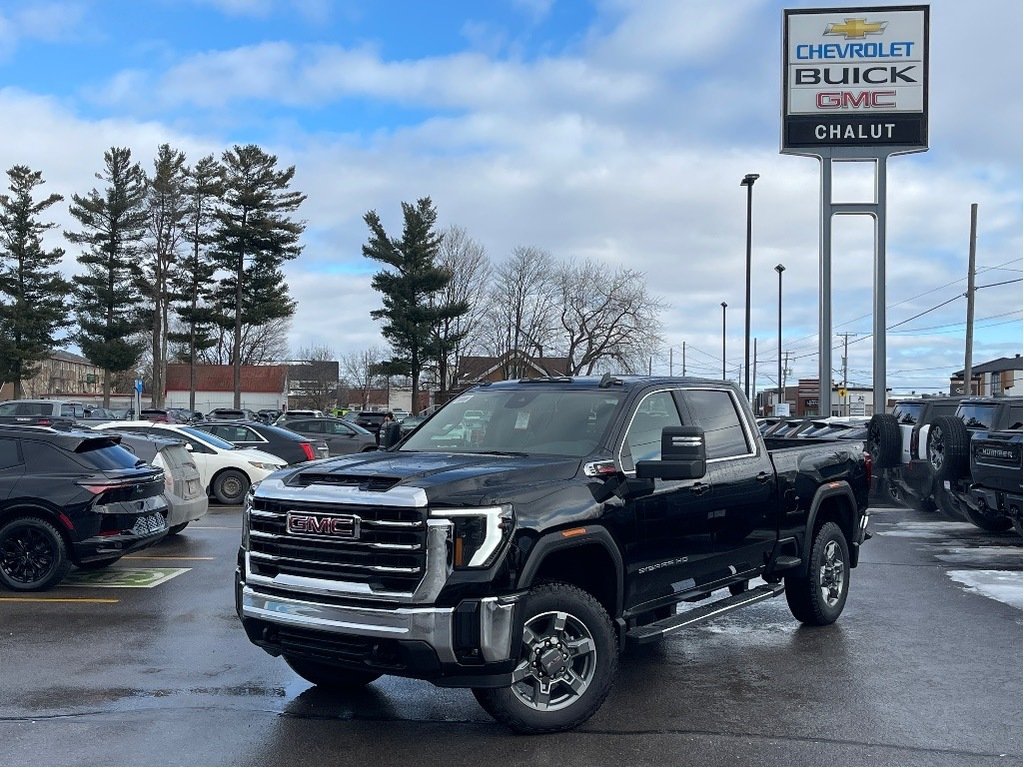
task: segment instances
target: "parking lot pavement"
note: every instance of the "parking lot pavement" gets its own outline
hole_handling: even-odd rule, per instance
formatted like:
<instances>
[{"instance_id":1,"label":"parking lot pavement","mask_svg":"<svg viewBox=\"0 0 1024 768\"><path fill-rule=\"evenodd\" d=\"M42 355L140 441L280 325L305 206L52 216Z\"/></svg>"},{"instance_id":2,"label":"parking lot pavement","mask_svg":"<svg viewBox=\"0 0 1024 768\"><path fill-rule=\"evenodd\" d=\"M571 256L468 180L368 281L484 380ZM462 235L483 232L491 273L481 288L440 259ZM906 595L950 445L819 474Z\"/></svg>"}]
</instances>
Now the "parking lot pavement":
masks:
<instances>
[{"instance_id":1,"label":"parking lot pavement","mask_svg":"<svg viewBox=\"0 0 1024 768\"><path fill-rule=\"evenodd\" d=\"M484 714L468 691L385 677L355 695L328 694L311 687L246 639L232 608L232 577L240 530L240 509L213 506L208 517L158 545L118 562L100 579L73 580L38 596L0 592L0 754L7 765L796 765L1022 765L1021 540L907 510L877 509L846 609L836 626L805 629L792 620L784 600L771 600L676 635L659 645L624 655L613 691L601 711L578 732L539 737L515 737Z\"/></svg>"}]
</instances>

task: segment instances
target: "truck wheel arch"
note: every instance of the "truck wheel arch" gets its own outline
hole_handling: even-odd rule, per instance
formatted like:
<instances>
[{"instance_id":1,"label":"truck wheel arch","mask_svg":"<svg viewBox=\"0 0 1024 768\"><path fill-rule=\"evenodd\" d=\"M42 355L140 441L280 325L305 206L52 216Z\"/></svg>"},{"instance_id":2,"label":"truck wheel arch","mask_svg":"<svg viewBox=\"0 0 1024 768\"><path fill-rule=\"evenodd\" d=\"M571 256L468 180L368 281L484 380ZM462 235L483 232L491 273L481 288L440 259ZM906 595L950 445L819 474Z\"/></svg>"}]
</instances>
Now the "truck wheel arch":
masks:
<instances>
[{"instance_id":1,"label":"truck wheel arch","mask_svg":"<svg viewBox=\"0 0 1024 768\"><path fill-rule=\"evenodd\" d=\"M624 568L620 552L611 534L604 527L588 526L583 534L565 536L566 531L556 531L545 534L534 544L519 575L516 587L526 590L536 583L556 574L588 591L603 604L613 619L621 615L623 602ZM612 565L611 569L590 569L590 574L578 573L569 576L564 571L564 566L570 563L594 559ZM595 582L601 585L595 588Z\"/></svg>"},{"instance_id":2,"label":"truck wheel arch","mask_svg":"<svg viewBox=\"0 0 1024 768\"><path fill-rule=\"evenodd\" d=\"M854 541L855 533L857 503L853 491L846 482L834 482L820 486L816 491L811 503L801 548L801 573L806 572L808 559L805 555L813 544L815 532L819 523L830 519L841 528L849 545Z\"/></svg>"}]
</instances>

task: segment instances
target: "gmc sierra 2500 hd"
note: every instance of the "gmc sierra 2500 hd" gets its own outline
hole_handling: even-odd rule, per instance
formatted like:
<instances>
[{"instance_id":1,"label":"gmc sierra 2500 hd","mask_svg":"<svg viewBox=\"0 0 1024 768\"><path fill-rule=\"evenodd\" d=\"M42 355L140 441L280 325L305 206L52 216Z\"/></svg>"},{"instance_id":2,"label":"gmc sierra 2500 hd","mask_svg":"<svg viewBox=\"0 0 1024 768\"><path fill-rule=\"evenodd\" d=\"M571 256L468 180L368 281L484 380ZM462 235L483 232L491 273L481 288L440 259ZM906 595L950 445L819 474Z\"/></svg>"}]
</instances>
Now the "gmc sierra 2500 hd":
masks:
<instances>
[{"instance_id":1,"label":"gmc sierra 2500 hd","mask_svg":"<svg viewBox=\"0 0 1024 768\"><path fill-rule=\"evenodd\" d=\"M724 382L606 375L600 378L549 378L481 384L451 401L397 445L375 453L325 460L278 472L253 487L246 501L236 577L236 610L250 639L316 685L339 689L368 683L384 674L427 679L441 686L470 687L484 710L516 731L538 733L575 728L595 713L609 692L624 644L652 642L696 622L784 593L795 619L810 625L831 624L843 610L866 529L871 463L859 441L832 442L769 450L739 389ZM680 603L700 601L690 612L676 613ZM706 599L719 589L732 593L711 603Z\"/></svg>"}]
</instances>

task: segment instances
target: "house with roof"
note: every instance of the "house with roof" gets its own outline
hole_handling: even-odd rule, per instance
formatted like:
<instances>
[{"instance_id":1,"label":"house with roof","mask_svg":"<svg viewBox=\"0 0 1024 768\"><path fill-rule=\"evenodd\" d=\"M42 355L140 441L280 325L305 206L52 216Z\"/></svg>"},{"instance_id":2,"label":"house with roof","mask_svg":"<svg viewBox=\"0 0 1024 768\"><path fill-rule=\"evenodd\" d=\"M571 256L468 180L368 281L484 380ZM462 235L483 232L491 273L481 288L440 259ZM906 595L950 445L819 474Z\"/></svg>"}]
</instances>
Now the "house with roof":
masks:
<instances>
[{"instance_id":1,"label":"house with roof","mask_svg":"<svg viewBox=\"0 0 1024 768\"><path fill-rule=\"evenodd\" d=\"M1020 397L1024 388L1024 370L1024 360L1019 353L1012 357L1004 357L975 365L972 364L971 371L970 395L991 396L1009 396ZM949 393L952 396L964 394L964 368L951 375Z\"/></svg>"},{"instance_id":2,"label":"house with roof","mask_svg":"<svg viewBox=\"0 0 1024 768\"><path fill-rule=\"evenodd\" d=\"M288 400L288 365L258 365L254 366L241 366L241 407L256 411L264 409L286 410ZM205 413L216 408L234 408L233 366L229 365L196 365L195 369L196 377L195 409ZM166 407L188 408L190 400L190 366L185 363L167 364L165 399Z\"/></svg>"}]
</instances>

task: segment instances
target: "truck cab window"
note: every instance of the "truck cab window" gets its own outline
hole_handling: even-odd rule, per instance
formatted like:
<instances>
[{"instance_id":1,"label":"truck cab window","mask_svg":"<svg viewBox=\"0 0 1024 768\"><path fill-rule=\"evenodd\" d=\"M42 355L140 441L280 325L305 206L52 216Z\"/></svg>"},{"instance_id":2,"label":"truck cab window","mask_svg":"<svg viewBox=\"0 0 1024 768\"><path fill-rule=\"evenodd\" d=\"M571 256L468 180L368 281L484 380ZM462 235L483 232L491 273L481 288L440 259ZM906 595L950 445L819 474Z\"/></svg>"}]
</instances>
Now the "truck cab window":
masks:
<instances>
[{"instance_id":1,"label":"truck cab window","mask_svg":"<svg viewBox=\"0 0 1024 768\"><path fill-rule=\"evenodd\" d=\"M684 395L688 410L695 426L703 428L705 435L707 458L712 459L747 455L753 452L743 428L740 416L729 392L724 390L687 390Z\"/></svg>"},{"instance_id":2,"label":"truck cab window","mask_svg":"<svg viewBox=\"0 0 1024 768\"><path fill-rule=\"evenodd\" d=\"M663 391L650 394L639 403L628 428L620 455L620 462L622 471L631 471L635 469L635 462L643 460L660 460L662 429L667 426L683 426L671 392Z\"/></svg>"}]
</instances>

